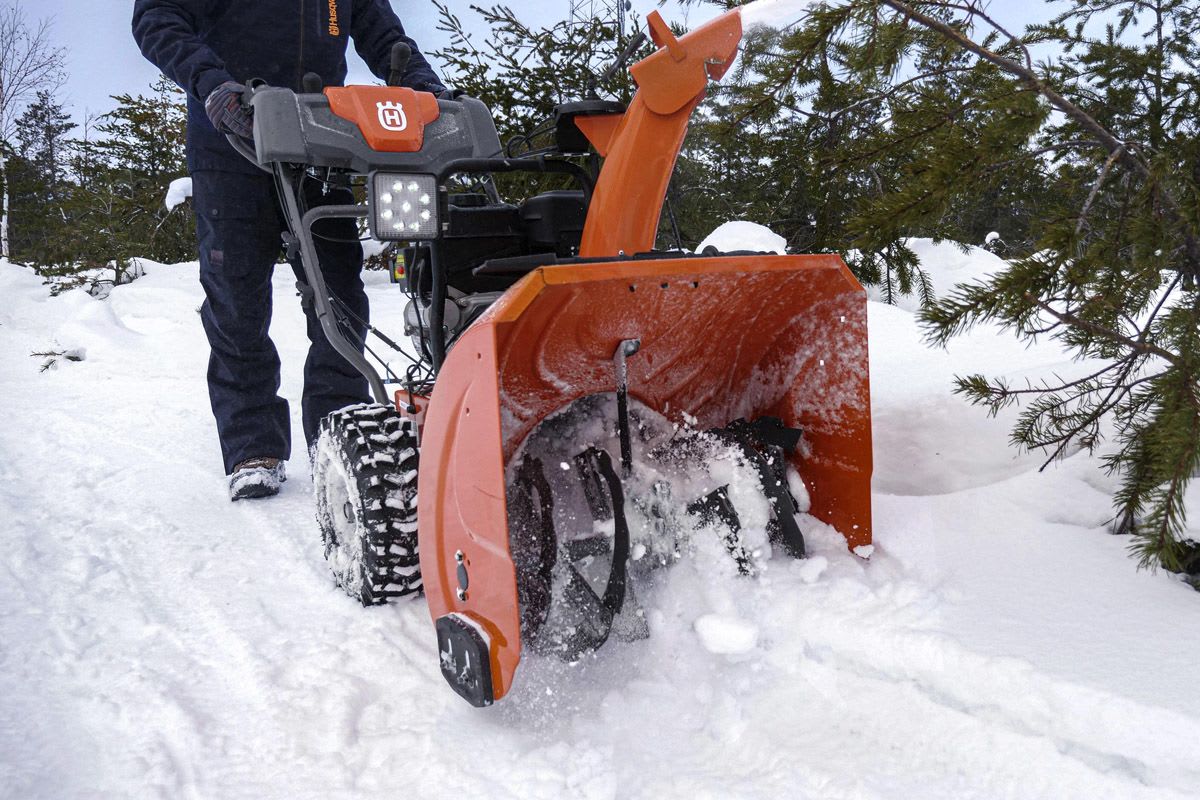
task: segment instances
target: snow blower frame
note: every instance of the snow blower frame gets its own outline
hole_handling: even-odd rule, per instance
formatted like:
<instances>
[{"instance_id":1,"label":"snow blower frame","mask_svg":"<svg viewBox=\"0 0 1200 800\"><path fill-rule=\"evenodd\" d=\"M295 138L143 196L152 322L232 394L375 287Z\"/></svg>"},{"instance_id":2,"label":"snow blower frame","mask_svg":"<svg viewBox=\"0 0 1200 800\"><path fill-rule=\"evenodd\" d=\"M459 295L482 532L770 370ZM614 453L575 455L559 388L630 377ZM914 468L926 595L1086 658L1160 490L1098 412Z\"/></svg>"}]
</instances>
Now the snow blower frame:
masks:
<instances>
[{"instance_id":1,"label":"snow blower frame","mask_svg":"<svg viewBox=\"0 0 1200 800\"><path fill-rule=\"evenodd\" d=\"M771 506L771 537L793 556L805 551L783 467L797 469L812 500L810 514L842 532L851 548L871 543L871 448L865 293L838 256L731 253L699 256L653 251L666 191L693 111L735 60L743 33L737 10L677 38L656 11L647 18L656 52L630 68L639 89L628 108L598 99L563 105L556 114L557 152L505 158L488 108L473 98L442 99L397 86L408 54L398 46L389 87L324 88L310 75L302 92L252 85L256 141L232 143L275 177L290 229L289 252L302 259L317 317L332 345L366 377L380 406L345 409L325 421L334 456L317 456L315 479L327 552L344 587L368 604L423 588L435 626L443 675L455 691L476 706L486 706L509 693L524 645L572 659L603 644L627 606L630 535L626 510L645 499L625 497L640 441L631 405L728 443L744 456ZM404 244L405 281L411 300L404 319L420 355L404 377L379 375L340 321L346 313L324 287L313 228L321 219L368 218L375 238ZM561 531L561 501L540 460L524 449L531 434L575 405L596 397L615 397L615 445L584 441L566 468L581 482L593 523L611 532L590 540ZM570 175L581 188L544 193L515 206L503 203L487 175L516 171ZM728 550L744 573L752 571L737 539L738 515L725 486L687 504L686 513L725 524ZM334 183L365 179L366 204L304 208L300 188L307 176ZM603 574L586 579L574 561L588 547L605 552ZM450 194L446 183L459 174L482 176L482 192ZM545 633L557 602L576 620L552 638ZM605 160L597 175L577 163L590 146Z\"/></svg>"}]
</instances>

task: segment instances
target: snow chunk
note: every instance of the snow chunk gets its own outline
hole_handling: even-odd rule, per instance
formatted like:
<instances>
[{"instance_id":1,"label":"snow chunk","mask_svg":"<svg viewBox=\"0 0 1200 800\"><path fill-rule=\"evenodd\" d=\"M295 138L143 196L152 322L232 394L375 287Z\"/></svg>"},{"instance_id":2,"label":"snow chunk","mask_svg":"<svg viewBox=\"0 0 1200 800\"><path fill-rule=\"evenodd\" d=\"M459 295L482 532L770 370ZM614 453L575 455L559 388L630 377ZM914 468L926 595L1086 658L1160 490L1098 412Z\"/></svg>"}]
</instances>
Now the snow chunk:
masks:
<instances>
[{"instance_id":1,"label":"snow chunk","mask_svg":"<svg viewBox=\"0 0 1200 800\"><path fill-rule=\"evenodd\" d=\"M789 466L786 473L788 488L797 505L799 512L804 513L808 513L811 508L811 499L807 487L802 478L795 469Z\"/></svg>"},{"instance_id":2,"label":"snow chunk","mask_svg":"<svg viewBox=\"0 0 1200 800\"><path fill-rule=\"evenodd\" d=\"M875 549L873 545L860 545L853 548L854 555L865 560L870 559L873 554Z\"/></svg>"},{"instance_id":3,"label":"snow chunk","mask_svg":"<svg viewBox=\"0 0 1200 800\"><path fill-rule=\"evenodd\" d=\"M803 16L813 4L813 0L757 0L742 7L741 12L743 27L747 31L756 26L763 26L777 28L793 23Z\"/></svg>"},{"instance_id":4,"label":"snow chunk","mask_svg":"<svg viewBox=\"0 0 1200 800\"><path fill-rule=\"evenodd\" d=\"M999 233L995 231L991 231L986 235L985 240L985 244L991 244L1001 238Z\"/></svg>"},{"instance_id":5,"label":"snow chunk","mask_svg":"<svg viewBox=\"0 0 1200 800\"><path fill-rule=\"evenodd\" d=\"M173 180L170 185L165 200L165 205L168 211L172 211L193 196L193 185L190 177Z\"/></svg>"},{"instance_id":6,"label":"snow chunk","mask_svg":"<svg viewBox=\"0 0 1200 800\"><path fill-rule=\"evenodd\" d=\"M696 252L702 252L708 247L713 247L722 252L744 251L771 252L778 254L787 254L787 241L766 227L755 223L744 221L734 221L722 224L699 245Z\"/></svg>"},{"instance_id":7,"label":"snow chunk","mask_svg":"<svg viewBox=\"0 0 1200 800\"><path fill-rule=\"evenodd\" d=\"M370 259L382 255L387 246L385 242L369 237L362 241L364 259Z\"/></svg>"},{"instance_id":8,"label":"snow chunk","mask_svg":"<svg viewBox=\"0 0 1200 800\"><path fill-rule=\"evenodd\" d=\"M800 562L798 573L801 580L806 584L813 584L823 575L829 565L828 559L822 556L812 556Z\"/></svg>"},{"instance_id":9,"label":"snow chunk","mask_svg":"<svg viewBox=\"0 0 1200 800\"><path fill-rule=\"evenodd\" d=\"M697 619L694 626L704 648L711 653L721 655L738 655L748 653L758 644L758 628L752 624L739 618L713 614L708 614Z\"/></svg>"}]
</instances>

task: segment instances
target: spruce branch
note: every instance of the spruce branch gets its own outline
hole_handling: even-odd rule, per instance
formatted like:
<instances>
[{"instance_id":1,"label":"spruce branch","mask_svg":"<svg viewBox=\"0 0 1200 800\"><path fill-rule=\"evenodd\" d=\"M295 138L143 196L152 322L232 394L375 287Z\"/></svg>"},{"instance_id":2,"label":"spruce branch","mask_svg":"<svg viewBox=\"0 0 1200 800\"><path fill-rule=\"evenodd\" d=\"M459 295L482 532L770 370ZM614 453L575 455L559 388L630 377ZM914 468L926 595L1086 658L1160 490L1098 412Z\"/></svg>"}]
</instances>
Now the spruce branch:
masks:
<instances>
[{"instance_id":1,"label":"spruce branch","mask_svg":"<svg viewBox=\"0 0 1200 800\"><path fill-rule=\"evenodd\" d=\"M1180 204L1170 191L1157 182L1148 164L1091 115L1065 97L1038 75L1031 66L1023 65L976 42L960 30L943 21L917 10L901 0L879 0L884 4L911 20L940 34L948 40L1012 75L1020 81L1046 98L1049 103L1074 121L1089 133L1125 166L1146 181L1154 185L1160 194L1161 213L1179 232L1185 243L1185 261L1182 270L1194 280L1200 278L1200 244L1195 229L1182 212ZM968 12L978 17L978 12Z\"/></svg>"},{"instance_id":2,"label":"spruce branch","mask_svg":"<svg viewBox=\"0 0 1200 800\"><path fill-rule=\"evenodd\" d=\"M1064 324L1084 330L1096 336L1127 348L1141 354L1157 356L1176 366L1182 364L1180 356L1148 342L1141 338L1135 339L1081 317L1077 314L1057 309L1030 292L1025 292L1023 296L1027 302Z\"/></svg>"}]
</instances>

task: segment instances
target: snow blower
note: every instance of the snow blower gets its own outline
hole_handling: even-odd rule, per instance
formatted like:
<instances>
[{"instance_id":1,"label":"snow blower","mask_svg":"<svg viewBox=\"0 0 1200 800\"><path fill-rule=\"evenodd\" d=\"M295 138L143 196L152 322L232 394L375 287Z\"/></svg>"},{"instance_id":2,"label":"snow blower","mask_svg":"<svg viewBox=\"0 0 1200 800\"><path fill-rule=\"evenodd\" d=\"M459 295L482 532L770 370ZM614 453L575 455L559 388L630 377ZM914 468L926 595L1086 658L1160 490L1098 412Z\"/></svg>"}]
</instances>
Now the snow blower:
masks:
<instances>
[{"instance_id":1,"label":"snow blower","mask_svg":"<svg viewBox=\"0 0 1200 800\"><path fill-rule=\"evenodd\" d=\"M639 88L630 105L594 99L563 104L545 127L556 143L523 155L504 151L488 108L472 97L439 98L397 86L326 88L310 74L302 92L251 84L255 140L231 142L275 178L290 227L288 252L305 264L305 293L332 344L366 376L379 404L347 408L326 418L314 457L318 517L329 561L341 587L367 605L424 590L437 634L442 672L452 688L476 707L489 705L509 693L524 649L574 661L614 637L634 639L648 634L636 593L644 575L677 559L697 536L715 536L740 574L754 574L772 548L803 558L805 544L795 516L800 507L842 533L852 548L871 542L871 449L865 293L837 255L790 256L745 252L691 254L653 249L666 193L692 112L735 60L743 27L737 10L677 38L656 11L647 20L655 52L629 68ZM377 371L348 330L346 309L324 288L314 225L333 217L365 218L375 239L394 244L397 280L410 298L403 321L411 348L371 328L385 346L410 355L406 369ZM557 174L578 183L513 203L502 200L493 176L513 172ZM305 208L301 185L310 180L363 187L365 204ZM393 78L403 75L408 49L399 44L393 54ZM611 69L622 68L646 41L642 33Z\"/></svg>"}]
</instances>

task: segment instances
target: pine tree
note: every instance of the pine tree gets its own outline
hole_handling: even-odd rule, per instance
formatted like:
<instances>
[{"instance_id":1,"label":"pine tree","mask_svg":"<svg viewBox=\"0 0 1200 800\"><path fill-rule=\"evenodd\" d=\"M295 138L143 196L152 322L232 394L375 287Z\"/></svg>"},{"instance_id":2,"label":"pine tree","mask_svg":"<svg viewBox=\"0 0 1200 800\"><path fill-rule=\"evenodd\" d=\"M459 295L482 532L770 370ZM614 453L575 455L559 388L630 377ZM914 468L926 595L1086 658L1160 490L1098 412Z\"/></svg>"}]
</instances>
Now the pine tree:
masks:
<instances>
[{"instance_id":1,"label":"pine tree","mask_svg":"<svg viewBox=\"0 0 1200 800\"><path fill-rule=\"evenodd\" d=\"M70 165L69 133L77 127L51 92L42 90L16 123L17 150L10 171L12 178L12 248L17 259L29 264L48 265L58 264L70 257L65 246L71 230L65 207L72 189L68 176Z\"/></svg>"},{"instance_id":2,"label":"pine tree","mask_svg":"<svg viewBox=\"0 0 1200 800\"><path fill-rule=\"evenodd\" d=\"M558 103L584 98L600 87L627 104L632 95L632 83L626 74L616 75L609 86L596 87L598 73L620 53L624 43L617 41L615 19L561 20L537 28L526 23L509 7L500 4L486 8L470 6L491 31L481 47L446 4L435 2L440 14L439 29L450 35L450 44L435 54L449 67L447 77L455 87L484 101L492 111L504 143L529 133L529 125L549 119Z\"/></svg>"},{"instance_id":3,"label":"pine tree","mask_svg":"<svg viewBox=\"0 0 1200 800\"><path fill-rule=\"evenodd\" d=\"M547 125L559 103L595 96L596 92L628 104L634 87L626 72L619 72L604 86L597 86L598 74L619 55L626 42L618 42L615 19L561 20L540 27L524 23L512 8L502 5L488 7L470 6L491 31L482 45L477 44L458 16L451 12L448 5L434 1L440 15L439 29L449 34L450 44L434 54L447 66L446 75L449 84L484 102L491 110L507 156L528 154L549 144L553 128ZM535 186L546 189L570 184L569 178L530 178L518 175L501 175L495 180L505 195L518 198L529 196Z\"/></svg>"},{"instance_id":4,"label":"pine tree","mask_svg":"<svg viewBox=\"0 0 1200 800\"><path fill-rule=\"evenodd\" d=\"M152 86L152 95L116 95L117 109L101 117L95 127L97 135L75 143L73 162L77 183L70 200L68 213L76 230L75 251L79 263L92 267L115 263L118 283L122 278L121 271L131 258L143 257L171 264L192 257L194 250L194 220L184 207L168 212L162 200L171 181L186 174L185 141L186 111L179 88L163 78Z\"/></svg>"},{"instance_id":5,"label":"pine tree","mask_svg":"<svg viewBox=\"0 0 1200 800\"><path fill-rule=\"evenodd\" d=\"M1180 570L1194 547L1181 540L1186 521L1184 490L1200 468L1200 290L1200 149L1197 138L1200 116L1200 4L1178 0L1131 2L1072 0L1067 11L1030 37L1061 43L1066 53L1060 63L1039 73L1000 66L1065 116L1042 131L1041 145L1061 155L1057 179L1078 202L1058 205L1040 237L1039 253L1019 261L990 283L963 288L925 314L933 335L940 341L982 320L997 320L1024 337L1054 336L1100 366L1085 378L1021 388L976 376L960 380L960 390L974 401L994 409L1029 398L1013 436L1023 446L1049 449L1051 458L1099 444L1110 422L1119 448L1105 456L1108 467L1122 476L1116 529L1135 535L1133 547L1143 564ZM1097 35L1090 32L1097 19L1108 20Z\"/></svg>"},{"instance_id":6,"label":"pine tree","mask_svg":"<svg viewBox=\"0 0 1200 800\"><path fill-rule=\"evenodd\" d=\"M697 131L690 143L701 144L716 137L723 147L695 160L717 172L713 184L754 205L755 220L767 222L787 239L793 252L840 252L864 284L879 286L881 296L890 303L911 292L929 301L929 284L906 240L918 236L980 244L995 230L1009 243L1031 244L1047 186L1044 174L1022 154L1045 115L1030 93L1016 92L1000 70L973 70L964 54L932 34L877 17L868 21L867 2L817 9L804 25L777 30L748 30L741 59L721 93L722 113ZM976 154L1002 148L1013 157L1007 165L984 163ZM745 178L730 185L721 172L740 160ZM1003 116L1006 126L979 125Z\"/></svg>"}]
</instances>

